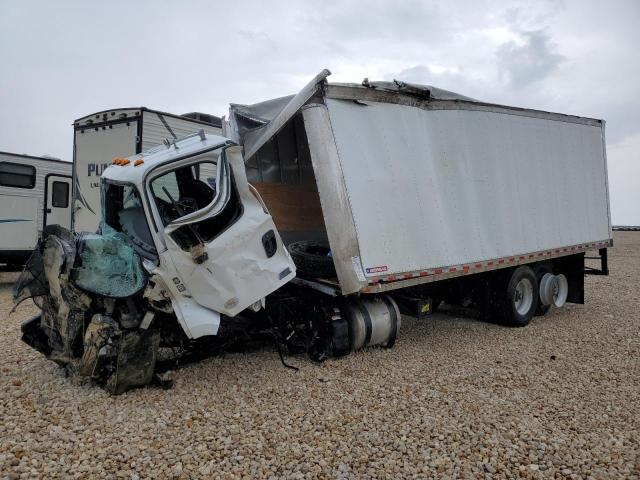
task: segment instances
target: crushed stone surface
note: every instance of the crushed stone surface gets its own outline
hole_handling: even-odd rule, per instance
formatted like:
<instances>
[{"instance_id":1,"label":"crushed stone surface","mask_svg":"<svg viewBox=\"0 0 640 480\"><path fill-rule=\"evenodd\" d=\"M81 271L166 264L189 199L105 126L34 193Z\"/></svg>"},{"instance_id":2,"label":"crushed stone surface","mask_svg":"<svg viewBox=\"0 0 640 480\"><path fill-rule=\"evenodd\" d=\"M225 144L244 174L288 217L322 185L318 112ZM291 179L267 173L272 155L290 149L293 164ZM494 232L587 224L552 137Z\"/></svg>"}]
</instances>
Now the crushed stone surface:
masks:
<instances>
[{"instance_id":1,"label":"crushed stone surface","mask_svg":"<svg viewBox=\"0 0 640 480\"><path fill-rule=\"evenodd\" d=\"M394 349L372 348L318 365L301 356L286 358L301 371L284 369L274 349L212 358L176 371L172 390L147 387L114 398L87 381L65 377L62 370L20 341L20 323L38 310L28 301L10 316L11 287L18 274L0 272L0 478L490 478L640 478L640 232L616 232L610 255L611 276L586 278L586 305L570 305L535 320L526 328L514 329L440 313L421 321L406 318Z\"/></svg>"}]
</instances>

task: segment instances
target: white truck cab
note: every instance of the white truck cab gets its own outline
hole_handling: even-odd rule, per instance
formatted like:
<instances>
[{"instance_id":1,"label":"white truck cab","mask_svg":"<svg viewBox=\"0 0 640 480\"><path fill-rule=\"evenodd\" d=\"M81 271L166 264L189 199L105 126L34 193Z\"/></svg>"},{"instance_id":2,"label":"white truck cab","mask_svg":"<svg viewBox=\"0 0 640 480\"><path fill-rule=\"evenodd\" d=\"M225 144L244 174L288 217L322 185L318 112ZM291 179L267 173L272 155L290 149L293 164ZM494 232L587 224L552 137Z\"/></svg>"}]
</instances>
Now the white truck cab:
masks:
<instances>
[{"instance_id":1,"label":"white truck cab","mask_svg":"<svg viewBox=\"0 0 640 480\"><path fill-rule=\"evenodd\" d=\"M221 315L234 316L246 308L260 309L265 297L295 277L295 267L263 202L247 181L240 148L224 137L206 134L202 131L181 140L165 144L132 157L115 159L102 175L103 235L110 228L128 236L157 286L156 292L171 300L174 311L186 335L193 339L217 333Z\"/></svg>"}]
</instances>

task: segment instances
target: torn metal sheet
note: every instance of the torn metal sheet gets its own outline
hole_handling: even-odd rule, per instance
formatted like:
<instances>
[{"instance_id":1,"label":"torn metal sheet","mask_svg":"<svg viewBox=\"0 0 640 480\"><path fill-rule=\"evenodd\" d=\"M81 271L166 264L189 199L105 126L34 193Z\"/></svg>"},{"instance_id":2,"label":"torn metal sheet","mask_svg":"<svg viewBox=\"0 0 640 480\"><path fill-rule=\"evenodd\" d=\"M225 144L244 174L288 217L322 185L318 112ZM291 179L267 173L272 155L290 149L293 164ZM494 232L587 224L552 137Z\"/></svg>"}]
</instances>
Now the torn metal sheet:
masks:
<instances>
[{"instance_id":1,"label":"torn metal sheet","mask_svg":"<svg viewBox=\"0 0 640 480\"><path fill-rule=\"evenodd\" d=\"M260 126L246 132L243 138L244 152L245 160L251 158L255 152L278 132L315 94L326 78L330 75L330 71L325 69L317 75L297 94L293 97L283 106L281 101L278 106L282 105L281 110L271 119L264 126ZM245 113L250 111L250 107L245 107L241 110ZM258 112L263 112L260 103L256 110Z\"/></svg>"},{"instance_id":2,"label":"torn metal sheet","mask_svg":"<svg viewBox=\"0 0 640 480\"><path fill-rule=\"evenodd\" d=\"M392 92L414 95L427 99L440 100L462 100L476 102L477 100L457 93L429 85L424 85L404 82L399 80L394 80L393 82L383 81L375 81L371 82L366 78L362 84L364 87Z\"/></svg>"}]
</instances>

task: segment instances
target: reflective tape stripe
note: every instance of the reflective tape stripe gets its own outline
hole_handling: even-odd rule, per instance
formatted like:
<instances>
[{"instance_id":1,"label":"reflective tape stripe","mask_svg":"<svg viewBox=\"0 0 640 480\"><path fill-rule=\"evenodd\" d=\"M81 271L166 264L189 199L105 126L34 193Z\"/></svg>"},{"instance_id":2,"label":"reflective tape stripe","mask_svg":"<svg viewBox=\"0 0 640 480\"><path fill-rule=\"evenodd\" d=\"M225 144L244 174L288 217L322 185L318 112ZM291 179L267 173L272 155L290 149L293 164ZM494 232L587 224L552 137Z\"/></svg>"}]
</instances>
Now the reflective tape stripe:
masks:
<instances>
[{"instance_id":1,"label":"reflective tape stripe","mask_svg":"<svg viewBox=\"0 0 640 480\"><path fill-rule=\"evenodd\" d=\"M611 240L589 243L552 250L531 253L514 257L506 257L488 260L483 263L477 263L470 265L458 265L438 267L432 270L424 270L407 273L400 273L392 275L375 277L368 279L368 285L373 285L384 283L413 279L417 277L434 276L452 274L469 273L471 269L482 271L486 271L495 269L497 265L505 266L507 262L512 264L527 263L527 259L535 259L535 261L545 258L555 256L563 252L569 252L574 253L588 250L592 248L599 248L611 246Z\"/></svg>"}]
</instances>

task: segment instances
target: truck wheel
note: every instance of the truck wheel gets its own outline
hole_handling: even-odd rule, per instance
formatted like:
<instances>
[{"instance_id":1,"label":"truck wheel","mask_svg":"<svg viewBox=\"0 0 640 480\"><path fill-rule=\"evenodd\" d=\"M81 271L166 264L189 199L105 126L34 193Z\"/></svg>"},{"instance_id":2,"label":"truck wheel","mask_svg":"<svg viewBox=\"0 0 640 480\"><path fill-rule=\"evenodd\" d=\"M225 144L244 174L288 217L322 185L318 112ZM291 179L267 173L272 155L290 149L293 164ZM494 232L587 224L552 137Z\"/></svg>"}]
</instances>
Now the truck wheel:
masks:
<instances>
[{"instance_id":1,"label":"truck wheel","mask_svg":"<svg viewBox=\"0 0 640 480\"><path fill-rule=\"evenodd\" d=\"M538 287L540 287L540 283L543 276L548 273L552 274L553 273L551 265L548 263L542 263L534 266L533 270L536 276ZM534 316L543 316L547 314L551 307L551 305L544 305L540 300L538 295L537 302L537 306Z\"/></svg>"},{"instance_id":2,"label":"truck wheel","mask_svg":"<svg viewBox=\"0 0 640 480\"><path fill-rule=\"evenodd\" d=\"M534 271L529 266L521 266L512 271L510 275L507 271L503 277L503 281L496 282L495 287L498 289L494 291L497 298L497 312L503 324L515 327L522 327L527 325L533 316L538 304L538 285Z\"/></svg>"},{"instance_id":3,"label":"truck wheel","mask_svg":"<svg viewBox=\"0 0 640 480\"><path fill-rule=\"evenodd\" d=\"M287 248L299 272L306 276L320 278L332 278L337 276L329 245L325 243L313 241L298 241L290 244Z\"/></svg>"}]
</instances>

